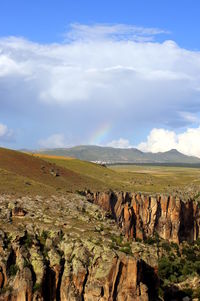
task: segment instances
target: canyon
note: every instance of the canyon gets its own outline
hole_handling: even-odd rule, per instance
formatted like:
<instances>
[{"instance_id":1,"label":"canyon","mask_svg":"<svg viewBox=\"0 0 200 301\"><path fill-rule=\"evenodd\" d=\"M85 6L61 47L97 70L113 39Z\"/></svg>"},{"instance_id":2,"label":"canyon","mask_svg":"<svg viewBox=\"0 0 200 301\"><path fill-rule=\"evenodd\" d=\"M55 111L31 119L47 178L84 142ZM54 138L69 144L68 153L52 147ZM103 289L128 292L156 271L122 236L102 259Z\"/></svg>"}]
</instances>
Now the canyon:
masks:
<instances>
[{"instance_id":1,"label":"canyon","mask_svg":"<svg viewBox=\"0 0 200 301\"><path fill-rule=\"evenodd\" d=\"M176 301L200 300L200 214L199 173L198 169L150 168L138 167L130 168L126 171L108 168L79 160L26 154L0 148L0 301L132 301Z\"/></svg>"},{"instance_id":2,"label":"canyon","mask_svg":"<svg viewBox=\"0 0 200 301\"><path fill-rule=\"evenodd\" d=\"M22 197L17 199L7 195L0 196L1 209L0 213L1 217L0 276L0 300L4 301L59 300L63 301L122 300L144 300L157 300L157 286L151 287L151 282L158 286L159 280L154 270L138 253L135 249L135 255L128 255L122 248L128 244L122 239L117 224L111 219L107 219L105 212L96 205L88 202L85 198L73 194L68 196L58 197L53 196L47 199L40 197ZM120 238L120 248L113 248L112 242ZM138 245L133 247L138 249Z\"/></svg>"},{"instance_id":3,"label":"canyon","mask_svg":"<svg viewBox=\"0 0 200 301\"><path fill-rule=\"evenodd\" d=\"M26 196L16 198L11 195L0 195L1 206L0 215L0 243L0 300L9 301L39 301L134 301L151 301L162 300L159 296L160 279L158 273L158 259L166 254L165 250L157 244L145 244L145 240L151 237L159 236L162 241L170 241L180 244L185 240L190 242L199 238L199 209L194 200L182 201L174 196L147 196L140 194L117 192L91 192L87 191L63 196L52 196L47 198L39 196L34 197ZM185 293L174 290L178 295L177 300L183 300ZM163 300L171 300L167 297Z\"/></svg>"},{"instance_id":4,"label":"canyon","mask_svg":"<svg viewBox=\"0 0 200 301\"><path fill-rule=\"evenodd\" d=\"M192 242L196 240L200 237L200 204L194 199L190 199L182 200L178 197L173 195L159 195L151 196L138 193L118 192L98 192L92 193L88 191L85 194L88 200L98 205L110 214L116 221L123 230L125 237L132 239L139 239L143 240L154 235L157 235L163 239L177 243L184 242L182 241Z\"/></svg>"}]
</instances>

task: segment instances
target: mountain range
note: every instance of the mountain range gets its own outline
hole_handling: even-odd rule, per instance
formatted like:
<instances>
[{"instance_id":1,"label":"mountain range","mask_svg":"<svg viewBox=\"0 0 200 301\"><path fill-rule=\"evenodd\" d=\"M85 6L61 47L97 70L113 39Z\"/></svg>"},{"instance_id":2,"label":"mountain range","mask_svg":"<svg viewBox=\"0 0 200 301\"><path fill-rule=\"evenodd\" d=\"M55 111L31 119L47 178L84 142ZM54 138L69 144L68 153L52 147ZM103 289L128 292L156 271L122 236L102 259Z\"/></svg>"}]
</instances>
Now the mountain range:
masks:
<instances>
[{"instance_id":1,"label":"mountain range","mask_svg":"<svg viewBox=\"0 0 200 301\"><path fill-rule=\"evenodd\" d=\"M82 145L69 148L44 149L37 151L38 153L52 155L69 157L73 157L81 160L97 162L104 162L108 164L115 164L120 163L131 164L200 164L200 158L192 156L188 156L181 153L175 149L165 152L152 153L150 152L143 152L135 148L124 149L120 148L105 147L88 145Z\"/></svg>"}]
</instances>

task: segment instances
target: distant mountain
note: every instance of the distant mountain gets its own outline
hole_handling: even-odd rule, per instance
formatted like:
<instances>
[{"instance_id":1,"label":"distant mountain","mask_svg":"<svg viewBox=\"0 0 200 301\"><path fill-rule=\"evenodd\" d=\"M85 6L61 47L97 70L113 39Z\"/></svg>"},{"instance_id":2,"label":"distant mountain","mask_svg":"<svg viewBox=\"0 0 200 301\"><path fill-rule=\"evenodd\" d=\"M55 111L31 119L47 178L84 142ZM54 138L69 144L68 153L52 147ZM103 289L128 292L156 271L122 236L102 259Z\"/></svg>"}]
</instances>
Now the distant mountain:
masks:
<instances>
[{"instance_id":1,"label":"distant mountain","mask_svg":"<svg viewBox=\"0 0 200 301\"><path fill-rule=\"evenodd\" d=\"M64 156L69 157L73 157L77 158L81 160L90 161L99 161L109 163L138 163L143 164L147 163L160 164L200 164L200 159L196 157L191 156L187 156L179 152L175 149L166 152L150 153L152 152L145 153L135 148L125 149L115 148L109 147L105 147L87 145L77 146L70 148L45 149L37 152L50 155Z\"/></svg>"}]
</instances>

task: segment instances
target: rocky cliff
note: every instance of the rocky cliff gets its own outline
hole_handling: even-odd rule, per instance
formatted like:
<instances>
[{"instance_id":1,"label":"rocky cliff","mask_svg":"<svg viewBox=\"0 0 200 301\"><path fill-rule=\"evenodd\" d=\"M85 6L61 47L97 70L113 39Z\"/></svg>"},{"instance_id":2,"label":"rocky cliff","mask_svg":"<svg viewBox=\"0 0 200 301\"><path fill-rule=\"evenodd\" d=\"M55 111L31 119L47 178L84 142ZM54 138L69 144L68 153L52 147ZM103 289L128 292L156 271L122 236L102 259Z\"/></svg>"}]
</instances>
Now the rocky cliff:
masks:
<instances>
[{"instance_id":1,"label":"rocky cliff","mask_svg":"<svg viewBox=\"0 0 200 301\"><path fill-rule=\"evenodd\" d=\"M190 283L190 300L199 300L195 297L200 297L200 244L198 240L194 243L187 243L199 238L199 210L195 201L189 200L184 202L177 198L161 196L153 197L127 193L93 193L87 192L86 197L76 194L69 194L61 196L41 197L17 197L10 195L0 195L0 301L133 301L184 300L188 295L188 283Z\"/></svg>"},{"instance_id":2,"label":"rocky cliff","mask_svg":"<svg viewBox=\"0 0 200 301\"><path fill-rule=\"evenodd\" d=\"M40 243L34 238L35 241L28 250L22 241L28 239L24 236L15 238L14 242L10 245L9 250L3 249L1 253L0 283L1 291L0 301L12 300L20 301L43 300L81 301L114 300L154 300L150 290L147 285L149 280L144 278L144 273L147 266L143 261L137 259L126 255L122 253L118 253L108 249L104 249L91 243L72 242L65 236L59 248L49 250L45 257L41 249ZM152 284L154 275L152 271ZM156 298L154 291L153 295Z\"/></svg>"},{"instance_id":3,"label":"rocky cliff","mask_svg":"<svg viewBox=\"0 0 200 301\"><path fill-rule=\"evenodd\" d=\"M150 237L157 235L161 238L178 243L183 241L192 242L196 240L200 237L200 206L195 200L189 199L184 201L177 197L173 196L163 196L165 195L150 196L141 194L118 192L94 192L96 193L86 192L85 194L88 200L93 203L98 205L114 218L122 229L127 238L144 240Z\"/></svg>"},{"instance_id":4,"label":"rocky cliff","mask_svg":"<svg viewBox=\"0 0 200 301\"><path fill-rule=\"evenodd\" d=\"M40 197L23 197L16 199L12 196L0 196L1 211L0 215L0 300L5 301L49 301L53 300L68 301L137 301L158 300L157 293L159 282L156 272L157 259L154 247L142 246L138 243L130 244L120 234L120 230L113 220L107 219L104 212L97 205L87 202L85 198L74 195L44 198ZM145 260L145 256L140 256L141 248L152 263L153 267Z\"/></svg>"}]
</instances>

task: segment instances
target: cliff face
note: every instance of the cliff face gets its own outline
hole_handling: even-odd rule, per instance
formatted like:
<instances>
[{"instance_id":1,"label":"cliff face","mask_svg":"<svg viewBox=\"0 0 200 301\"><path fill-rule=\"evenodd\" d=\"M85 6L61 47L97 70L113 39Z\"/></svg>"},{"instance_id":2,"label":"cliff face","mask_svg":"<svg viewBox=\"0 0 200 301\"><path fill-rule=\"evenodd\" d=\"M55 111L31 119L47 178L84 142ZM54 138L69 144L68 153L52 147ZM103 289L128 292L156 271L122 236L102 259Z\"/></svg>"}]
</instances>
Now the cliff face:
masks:
<instances>
[{"instance_id":1,"label":"cliff face","mask_svg":"<svg viewBox=\"0 0 200 301\"><path fill-rule=\"evenodd\" d=\"M118 225L122 228L124 233L127 238L140 239L144 240L147 238L157 234L162 238L177 243L184 241L192 242L200 237L200 209L197 203L193 200L189 200L185 202L178 198L173 196L165 196L159 195L155 197L131 193L116 193L112 192L102 193L95 193L87 192L86 195L88 200L98 205L109 213L117 221Z\"/></svg>"},{"instance_id":2,"label":"cliff face","mask_svg":"<svg viewBox=\"0 0 200 301\"><path fill-rule=\"evenodd\" d=\"M0 216L0 301L103 301L139 301L157 300L157 289L159 282L154 268L152 268L136 253L127 254L122 247L127 244L127 240L123 242L119 229L113 220L105 218L104 211L97 206L88 202L79 196L70 195L69 197L53 197L46 199L40 197L34 198L26 197L16 200L11 196L0 196L1 209ZM113 241L119 241L120 238L119 248L113 245Z\"/></svg>"},{"instance_id":3,"label":"cliff face","mask_svg":"<svg viewBox=\"0 0 200 301\"><path fill-rule=\"evenodd\" d=\"M179 243L185 240L192 241L199 237L199 209L194 201L184 202L177 198L160 196L154 197L125 193L88 193L87 197L71 194L63 196L39 197L22 197L16 200L14 196L0 195L0 301L156 301L160 300L158 294L160 287L164 295L164 300L182 300L186 294L173 286L174 278L166 278L160 274L160 259L165 258L164 273L169 266L171 271L171 260L176 261L180 268L188 269L195 260L199 262L200 254L198 242L194 244L180 243L180 245L170 244L162 240L152 244L144 240L156 234L165 239ZM180 282L183 281L181 271L169 272ZM195 266L196 276L199 282L199 268ZM162 287L164 279L167 279L169 287ZM174 297L176 288L182 297ZM187 275L191 275L190 270Z\"/></svg>"},{"instance_id":4,"label":"cliff face","mask_svg":"<svg viewBox=\"0 0 200 301\"><path fill-rule=\"evenodd\" d=\"M137 300L145 301L150 300L151 293L148 289L147 282L143 277L145 271L146 265L143 261L122 254L118 254L109 250L102 250L93 246L89 246L78 243L73 243L65 237L62 242L59 249L48 251L48 260L43 256L40 245L34 244L29 250L21 243L25 236L18 239L16 238L9 251L5 249L6 255L0 265L0 281L1 291L0 300L5 301L19 301L44 300L49 301L53 300L70 301L92 301ZM152 282L154 276L152 272Z\"/></svg>"}]
</instances>

